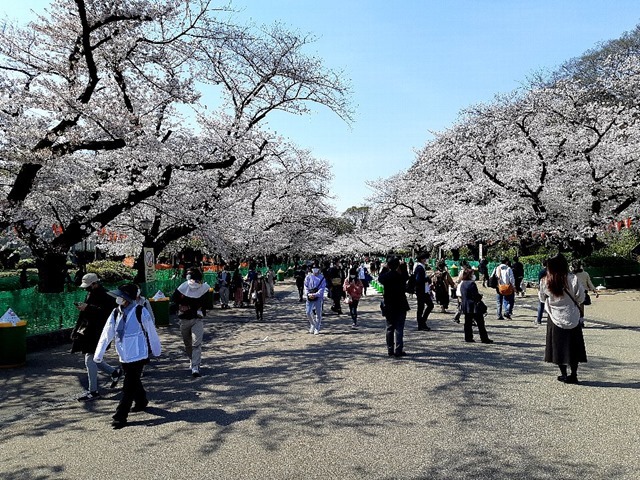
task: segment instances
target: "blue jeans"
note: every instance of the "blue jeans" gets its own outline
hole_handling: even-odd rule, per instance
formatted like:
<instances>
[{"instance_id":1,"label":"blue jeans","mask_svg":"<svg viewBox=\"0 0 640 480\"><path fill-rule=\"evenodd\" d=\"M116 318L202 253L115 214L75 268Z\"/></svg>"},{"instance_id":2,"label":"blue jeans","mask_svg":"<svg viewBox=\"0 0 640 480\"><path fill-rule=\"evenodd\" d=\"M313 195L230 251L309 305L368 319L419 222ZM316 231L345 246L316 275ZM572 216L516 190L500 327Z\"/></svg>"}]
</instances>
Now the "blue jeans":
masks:
<instances>
[{"instance_id":1,"label":"blue jeans","mask_svg":"<svg viewBox=\"0 0 640 480\"><path fill-rule=\"evenodd\" d=\"M352 300L352 301L349 305L349 312L354 324L358 323L357 322L357 309L359 302L359 300Z\"/></svg>"},{"instance_id":2,"label":"blue jeans","mask_svg":"<svg viewBox=\"0 0 640 480\"><path fill-rule=\"evenodd\" d=\"M93 354L89 353L85 353L85 365L87 370L88 376L88 387L89 391L93 392L98 391L98 370L102 371L110 375L116 370L115 368L104 361L98 364L95 363L93 359Z\"/></svg>"},{"instance_id":3,"label":"blue jeans","mask_svg":"<svg viewBox=\"0 0 640 480\"><path fill-rule=\"evenodd\" d=\"M539 325L542 321L542 319L545 309L545 305L543 302L539 302L537 313L537 322Z\"/></svg>"},{"instance_id":4,"label":"blue jeans","mask_svg":"<svg viewBox=\"0 0 640 480\"><path fill-rule=\"evenodd\" d=\"M406 311L402 312L387 312L386 317L386 341L389 354L400 354L403 350L403 334L406 318Z\"/></svg>"},{"instance_id":5,"label":"blue jeans","mask_svg":"<svg viewBox=\"0 0 640 480\"><path fill-rule=\"evenodd\" d=\"M505 315L512 315L513 308L515 300L515 293L509 294L511 295L506 295L496 294L496 302L497 316L498 318L503 316L503 304L504 306Z\"/></svg>"}]
</instances>

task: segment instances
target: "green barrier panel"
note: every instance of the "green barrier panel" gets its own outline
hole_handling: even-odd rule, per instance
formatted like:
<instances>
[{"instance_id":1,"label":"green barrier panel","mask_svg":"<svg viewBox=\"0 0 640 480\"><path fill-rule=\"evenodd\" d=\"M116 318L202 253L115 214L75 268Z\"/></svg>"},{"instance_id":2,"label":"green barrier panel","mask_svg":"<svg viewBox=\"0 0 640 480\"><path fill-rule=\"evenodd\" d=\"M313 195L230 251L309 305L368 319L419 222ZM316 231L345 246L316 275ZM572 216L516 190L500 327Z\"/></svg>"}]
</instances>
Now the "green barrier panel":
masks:
<instances>
[{"instance_id":1,"label":"green barrier panel","mask_svg":"<svg viewBox=\"0 0 640 480\"><path fill-rule=\"evenodd\" d=\"M0 323L0 368L11 368L23 366L26 362L26 338L27 322L23 320L18 322L15 326L9 323Z\"/></svg>"}]
</instances>

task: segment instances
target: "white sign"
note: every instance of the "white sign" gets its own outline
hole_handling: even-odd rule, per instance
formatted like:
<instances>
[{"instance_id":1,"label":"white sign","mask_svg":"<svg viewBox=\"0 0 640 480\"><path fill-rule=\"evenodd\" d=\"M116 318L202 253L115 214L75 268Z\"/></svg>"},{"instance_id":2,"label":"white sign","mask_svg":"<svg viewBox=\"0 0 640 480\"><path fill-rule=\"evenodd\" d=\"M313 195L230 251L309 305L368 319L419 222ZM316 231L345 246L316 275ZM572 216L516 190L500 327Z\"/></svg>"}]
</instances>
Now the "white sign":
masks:
<instances>
[{"instance_id":1,"label":"white sign","mask_svg":"<svg viewBox=\"0 0 640 480\"><path fill-rule=\"evenodd\" d=\"M15 326L20 320L16 313L10 308L6 311L6 313L0 317L0 323L9 323Z\"/></svg>"},{"instance_id":2,"label":"white sign","mask_svg":"<svg viewBox=\"0 0 640 480\"><path fill-rule=\"evenodd\" d=\"M145 272L145 282L150 282L155 281L155 259L154 252L153 248L148 248L144 247L143 249Z\"/></svg>"}]
</instances>

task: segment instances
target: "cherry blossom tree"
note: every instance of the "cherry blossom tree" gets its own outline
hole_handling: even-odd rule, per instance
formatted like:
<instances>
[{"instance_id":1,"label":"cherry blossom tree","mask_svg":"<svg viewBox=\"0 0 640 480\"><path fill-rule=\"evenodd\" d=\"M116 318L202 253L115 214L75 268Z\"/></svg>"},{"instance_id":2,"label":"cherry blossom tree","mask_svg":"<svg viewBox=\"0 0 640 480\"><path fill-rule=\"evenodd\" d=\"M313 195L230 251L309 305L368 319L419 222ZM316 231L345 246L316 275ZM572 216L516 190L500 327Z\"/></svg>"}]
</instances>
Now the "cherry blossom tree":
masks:
<instances>
[{"instance_id":1,"label":"cherry blossom tree","mask_svg":"<svg viewBox=\"0 0 640 480\"><path fill-rule=\"evenodd\" d=\"M214 8L212 1L88 0L56 0L38 20L23 29L9 25L0 34L0 168L2 174L0 228L12 227L30 247L39 269L41 291L59 290L68 249L144 203L149 208L175 182L184 186L207 171L214 172L216 189L230 188L246 171L266 158L263 153L271 139L259 129L269 113L278 110L299 114L308 112L308 104L324 105L349 122L348 88L341 73L326 69L320 61L301 52L313 37L288 32L278 26L263 31L218 21L225 8ZM202 88L210 88L221 94L221 104L212 108L199 104ZM179 112L187 105L198 123L194 129ZM56 235L50 235L53 223L61 226ZM158 222L154 222L150 235L158 235Z\"/></svg>"}]
</instances>

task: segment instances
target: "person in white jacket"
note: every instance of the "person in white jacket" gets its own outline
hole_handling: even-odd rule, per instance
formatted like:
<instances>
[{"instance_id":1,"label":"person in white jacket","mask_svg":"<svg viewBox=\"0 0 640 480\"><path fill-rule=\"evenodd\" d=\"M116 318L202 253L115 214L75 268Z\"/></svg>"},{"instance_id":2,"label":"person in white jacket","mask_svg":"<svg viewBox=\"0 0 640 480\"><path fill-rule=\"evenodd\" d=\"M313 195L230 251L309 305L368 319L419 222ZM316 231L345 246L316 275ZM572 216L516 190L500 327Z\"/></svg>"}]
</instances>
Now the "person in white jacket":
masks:
<instances>
[{"instance_id":1,"label":"person in white jacket","mask_svg":"<svg viewBox=\"0 0 640 480\"><path fill-rule=\"evenodd\" d=\"M545 361L557 364L561 372L558 380L567 383L578 383L577 375L578 363L587 361L586 352L582 329L580 306L584 299L584 289L577 277L569 272L567 260L560 254L549 259L547 263L547 275L541 279L539 293L539 300L545 304L545 310L548 316L545 355ZM567 366L571 367L571 374L567 376Z\"/></svg>"},{"instance_id":2,"label":"person in white jacket","mask_svg":"<svg viewBox=\"0 0 640 480\"><path fill-rule=\"evenodd\" d=\"M322 314L324 294L326 286L326 279L322 274L317 264L314 264L311 272L306 277L304 281L304 293L306 300L306 315L310 324L309 333L318 335L322 325Z\"/></svg>"},{"instance_id":3,"label":"person in white jacket","mask_svg":"<svg viewBox=\"0 0 640 480\"><path fill-rule=\"evenodd\" d=\"M153 322L147 309L137 304L136 300L138 287L132 284L126 284L108 293L115 298L118 306L110 315L104 327L94 355L94 362L100 363L109 343L115 339L115 347L120 359L125 375L123 386L123 394L113 417L112 425L115 430L126 426L129 411L142 411L148 406L148 400L141 379L142 370L151 355L158 357L161 353L161 344Z\"/></svg>"}]
</instances>

